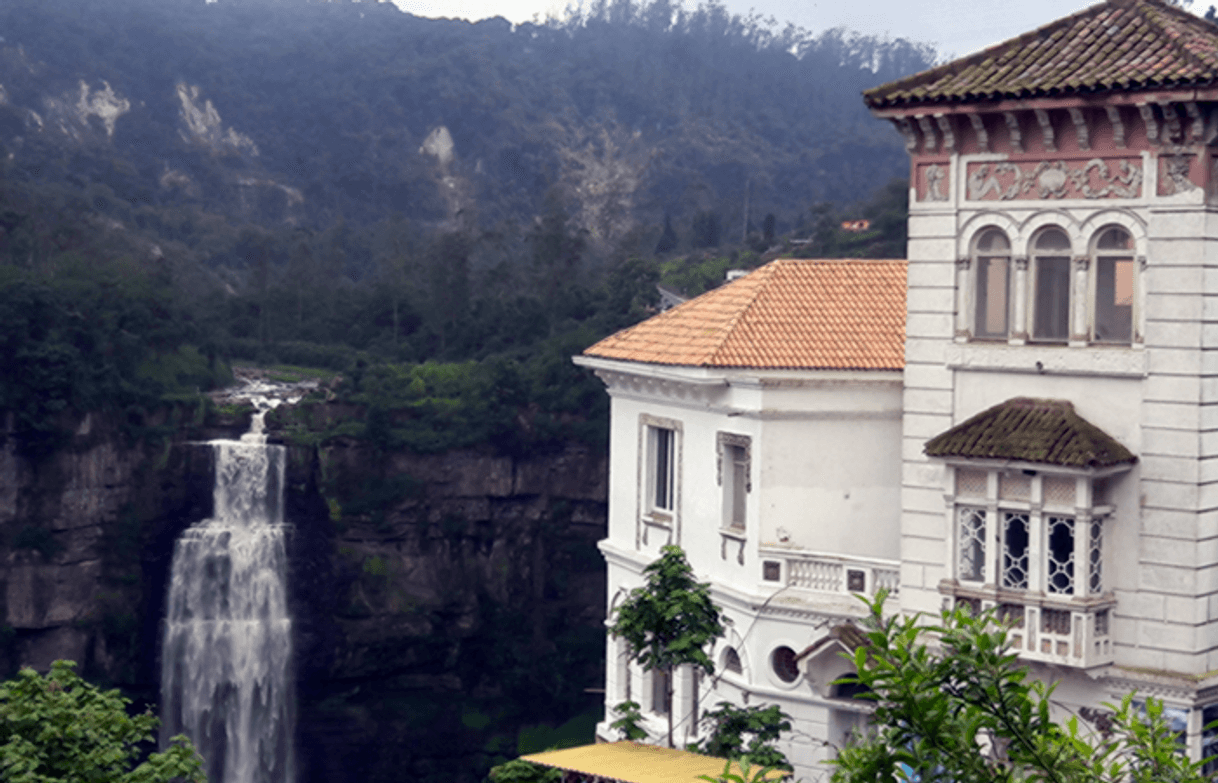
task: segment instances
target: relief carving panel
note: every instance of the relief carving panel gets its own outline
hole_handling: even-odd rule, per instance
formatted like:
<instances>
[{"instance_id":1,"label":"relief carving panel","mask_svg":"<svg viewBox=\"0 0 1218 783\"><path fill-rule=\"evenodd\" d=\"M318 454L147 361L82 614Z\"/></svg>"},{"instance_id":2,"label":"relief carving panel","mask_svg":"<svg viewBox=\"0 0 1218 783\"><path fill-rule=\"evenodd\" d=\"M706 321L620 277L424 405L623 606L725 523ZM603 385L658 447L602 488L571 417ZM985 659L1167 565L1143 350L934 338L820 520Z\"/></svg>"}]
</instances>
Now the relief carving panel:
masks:
<instances>
[{"instance_id":1,"label":"relief carving panel","mask_svg":"<svg viewBox=\"0 0 1218 783\"><path fill-rule=\"evenodd\" d=\"M1135 198L1141 196L1143 176L1141 158L1129 158L1042 161L1026 163L998 162L969 163L967 169L967 199L976 201L1067 199L1090 199Z\"/></svg>"},{"instance_id":2,"label":"relief carving panel","mask_svg":"<svg viewBox=\"0 0 1218 783\"><path fill-rule=\"evenodd\" d=\"M917 165L917 198L918 202L937 201L948 201L948 174L950 170L950 164L931 163Z\"/></svg>"}]
</instances>

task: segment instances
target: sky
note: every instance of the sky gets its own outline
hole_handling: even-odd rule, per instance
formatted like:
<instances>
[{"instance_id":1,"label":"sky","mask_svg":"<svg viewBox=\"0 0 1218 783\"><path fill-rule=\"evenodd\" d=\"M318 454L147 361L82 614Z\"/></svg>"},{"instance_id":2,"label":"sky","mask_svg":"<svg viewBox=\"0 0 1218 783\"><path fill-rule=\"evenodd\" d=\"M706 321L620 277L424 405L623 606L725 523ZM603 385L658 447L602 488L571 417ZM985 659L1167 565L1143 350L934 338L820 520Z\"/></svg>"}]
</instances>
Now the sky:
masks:
<instances>
[{"instance_id":1,"label":"sky","mask_svg":"<svg viewBox=\"0 0 1218 783\"><path fill-rule=\"evenodd\" d=\"M934 44L941 57L948 55L964 55L1027 31L1094 4L1093 0L895 0L722 0L730 12L744 15L753 9L764 17L774 17L782 27L789 22L815 32L842 26L862 32ZM472 20L501 16L515 23L544 19L549 15L561 15L567 0L392 0L403 10L419 16L464 18ZM685 0L686 7L693 7L697 0Z\"/></svg>"}]
</instances>

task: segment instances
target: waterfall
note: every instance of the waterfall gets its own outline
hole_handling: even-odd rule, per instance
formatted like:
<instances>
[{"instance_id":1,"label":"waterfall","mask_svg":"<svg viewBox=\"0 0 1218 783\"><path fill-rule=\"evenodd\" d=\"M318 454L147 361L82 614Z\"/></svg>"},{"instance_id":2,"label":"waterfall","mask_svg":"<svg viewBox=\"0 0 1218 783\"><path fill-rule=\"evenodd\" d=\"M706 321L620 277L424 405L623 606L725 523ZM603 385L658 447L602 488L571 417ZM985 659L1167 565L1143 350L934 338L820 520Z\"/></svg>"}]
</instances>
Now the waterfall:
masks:
<instances>
[{"instance_id":1,"label":"waterfall","mask_svg":"<svg viewBox=\"0 0 1218 783\"><path fill-rule=\"evenodd\" d=\"M287 612L285 583L286 563L282 501L284 477L284 447L266 444L262 420L270 404L263 399L249 432L238 441L222 440L208 442L215 458L214 517L192 525L177 540L173 557L162 656L162 744L176 734L187 734L201 754L209 783L293 783L294 708L291 675L291 620Z\"/></svg>"}]
</instances>

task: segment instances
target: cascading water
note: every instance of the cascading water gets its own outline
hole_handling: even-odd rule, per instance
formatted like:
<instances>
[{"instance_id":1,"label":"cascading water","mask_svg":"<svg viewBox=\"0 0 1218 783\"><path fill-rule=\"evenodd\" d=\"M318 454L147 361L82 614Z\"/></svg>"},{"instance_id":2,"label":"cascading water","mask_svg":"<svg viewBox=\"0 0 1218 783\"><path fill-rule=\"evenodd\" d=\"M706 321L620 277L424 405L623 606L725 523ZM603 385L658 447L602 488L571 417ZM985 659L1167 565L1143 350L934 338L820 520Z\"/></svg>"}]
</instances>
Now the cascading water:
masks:
<instances>
[{"instance_id":1,"label":"cascading water","mask_svg":"<svg viewBox=\"0 0 1218 783\"><path fill-rule=\"evenodd\" d=\"M162 743L179 733L189 736L201 755L209 783L293 783L294 704L291 681L291 620L287 612L285 583L286 561L283 517L284 447L266 444L262 418L271 405L265 398L254 398L258 407L249 432L238 441L209 441L215 459L214 517L192 525L177 541L173 557L162 658Z\"/></svg>"}]
</instances>

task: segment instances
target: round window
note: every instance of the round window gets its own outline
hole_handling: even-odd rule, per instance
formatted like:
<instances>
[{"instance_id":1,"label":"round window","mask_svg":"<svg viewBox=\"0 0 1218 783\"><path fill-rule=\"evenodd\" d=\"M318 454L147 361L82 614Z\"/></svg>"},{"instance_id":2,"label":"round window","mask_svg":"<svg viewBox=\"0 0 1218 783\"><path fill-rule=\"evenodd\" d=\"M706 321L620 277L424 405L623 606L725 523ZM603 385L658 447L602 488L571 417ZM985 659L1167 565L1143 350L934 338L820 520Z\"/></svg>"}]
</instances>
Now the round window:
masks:
<instances>
[{"instance_id":1,"label":"round window","mask_svg":"<svg viewBox=\"0 0 1218 783\"><path fill-rule=\"evenodd\" d=\"M788 647L782 646L775 649L771 655L771 664L774 672L782 682L789 683L795 682L799 677L800 672L797 664L795 651Z\"/></svg>"}]
</instances>

